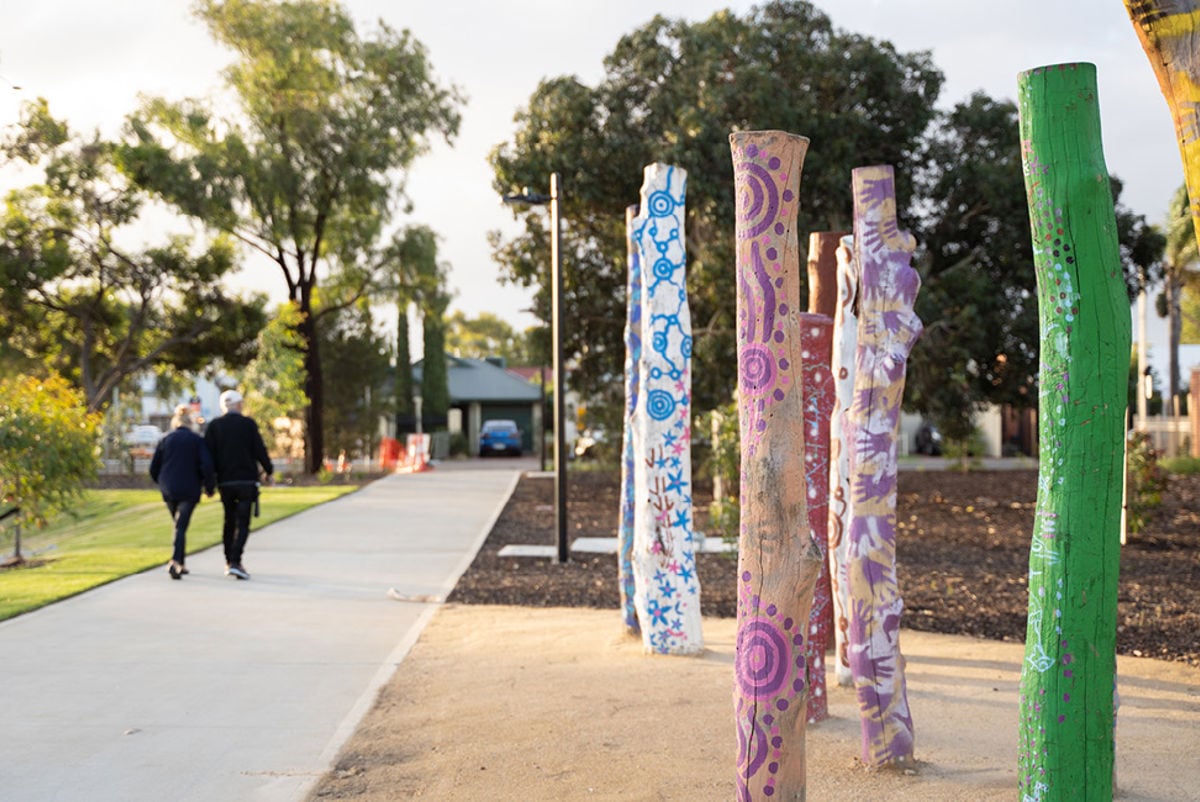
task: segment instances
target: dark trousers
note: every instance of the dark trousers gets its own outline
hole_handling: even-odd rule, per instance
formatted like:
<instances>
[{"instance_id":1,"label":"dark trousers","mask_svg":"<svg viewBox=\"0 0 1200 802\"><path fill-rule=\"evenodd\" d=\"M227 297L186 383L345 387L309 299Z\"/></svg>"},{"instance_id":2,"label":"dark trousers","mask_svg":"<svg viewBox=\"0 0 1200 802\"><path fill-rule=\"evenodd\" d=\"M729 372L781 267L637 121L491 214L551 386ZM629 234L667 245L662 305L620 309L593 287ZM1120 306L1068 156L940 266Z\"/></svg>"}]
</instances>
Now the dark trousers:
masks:
<instances>
[{"instance_id":1,"label":"dark trousers","mask_svg":"<svg viewBox=\"0 0 1200 802\"><path fill-rule=\"evenodd\" d=\"M258 491L256 482L221 484L219 491L224 510L223 541L225 557L228 565L241 565L243 553L248 537L251 513Z\"/></svg>"},{"instance_id":2,"label":"dark trousers","mask_svg":"<svg viewBox=\"0 0 1200 802\"><path fill-rule=\"evenodd\" d=\"M183 564L186 556L186 535L193 512L199 502L199 498L193 498L183 499L163 496L174 523L174 540L172 560L179 564Z\"/></svg>"}]
</instances>

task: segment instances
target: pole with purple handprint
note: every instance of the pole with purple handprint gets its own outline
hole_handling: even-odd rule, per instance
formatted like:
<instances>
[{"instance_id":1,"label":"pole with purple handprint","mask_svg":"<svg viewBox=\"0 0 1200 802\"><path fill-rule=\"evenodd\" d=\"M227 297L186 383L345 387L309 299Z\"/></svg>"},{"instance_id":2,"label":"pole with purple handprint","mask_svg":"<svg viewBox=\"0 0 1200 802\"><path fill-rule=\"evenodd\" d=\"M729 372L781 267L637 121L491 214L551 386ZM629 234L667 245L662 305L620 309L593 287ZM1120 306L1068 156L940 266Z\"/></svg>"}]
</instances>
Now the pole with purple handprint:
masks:
<instances>
[{"instance_id":1,"label":"pole with purple handprint","mask_svg":"<svg viewBox=\"0 0 1200 802\"><path fill-rule=\"evenodd\" d=\"M912 308L921 280L910 264L916 240L898 227L893 167L884 165L856 168L852 175L854 206L854 248L860 272L858 333L853 404L845 422L844 439L851 445L850 486L854 509L847 534L847 584L849 592L849 663L859 703L862 727L862 761L870 767L912 760L913 732L899 640L900 621L903 605L896 574L896 518L897 440L908 356L923 328Z\"/></svg>"}]
</instances>

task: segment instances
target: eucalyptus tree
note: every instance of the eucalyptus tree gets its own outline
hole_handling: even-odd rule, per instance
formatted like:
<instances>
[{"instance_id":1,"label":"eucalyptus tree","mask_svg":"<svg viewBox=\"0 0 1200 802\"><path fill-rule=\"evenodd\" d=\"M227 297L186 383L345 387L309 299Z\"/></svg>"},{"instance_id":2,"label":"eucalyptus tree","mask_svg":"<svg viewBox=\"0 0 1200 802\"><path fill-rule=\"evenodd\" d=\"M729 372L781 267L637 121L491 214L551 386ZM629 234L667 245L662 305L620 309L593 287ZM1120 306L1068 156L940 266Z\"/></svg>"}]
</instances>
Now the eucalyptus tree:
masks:
<instances>
[{"instance_id":1,"label":"eucalyptus tree","mask_svg":"<svg viewBox=\"0 0 1200 802\"><path fill-rule=\"evenodd\" d=\"M449 142L457 132L461 99L456 89L441 84L434 75L425 48L406 30L398 31L381 21L373 35L361 36L343 5L327 0L297 0L283 4L266 0L200 0L194 8L216 41L238 54L223 76L234 106L226 114L207 101L150 99L129 121L125 165L130 174L180 209L234 238L260 259L276 266L301 314L298 325L306 375L306 470L316 473L323 457L323 382L318 333L320 320L370 294L389 266L383 234L395 211L408 203L404 187L405 171L438 135ZM319 284L326 285L320 309L313 301Z\"/></svg>"},{"instance_id":2,"label":"eucalyptus tree","mask_svg":"<svg viewBox=\"0 0 1200 802\"><path fill-rule=\"evenodd\" d=\"M123 382L150 369L196 371L219 359L227 364L242 364L252 355L254 334L263 323L262 300L244 302L227 294L221 283L234 266L234 250L228 238L218 237L202 244L182 235L163 235L158 244L142 245L147 196L129 183L117 168L119 146L96 135L75 134L65 121L54 118L45 99L24 105L20 120L0 141L4 158L24 162L40 173L40 181L9 192L0 215L0 352L7 366L62 374L82 391L89 411L103 408Z\"/></svg>"}]
</instances>

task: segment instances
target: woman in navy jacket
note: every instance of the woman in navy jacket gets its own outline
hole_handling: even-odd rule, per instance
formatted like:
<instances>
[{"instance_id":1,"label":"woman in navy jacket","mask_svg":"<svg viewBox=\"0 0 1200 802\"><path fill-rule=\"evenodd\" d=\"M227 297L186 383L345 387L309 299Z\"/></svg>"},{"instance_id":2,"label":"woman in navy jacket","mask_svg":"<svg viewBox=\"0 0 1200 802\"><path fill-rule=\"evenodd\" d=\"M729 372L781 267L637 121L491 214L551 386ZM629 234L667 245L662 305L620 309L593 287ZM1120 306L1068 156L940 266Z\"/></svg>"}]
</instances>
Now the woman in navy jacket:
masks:
<instances>
[{"instance_id":1,"label":"woman in navy jacket","mask_svg":"<svg viewBox=\"0 0 1200 802\"><path fill-rule=\"evenodd\" d=\"M193 511L200 500L201 489L210 497L215 493L215 474L213 460L204 439L193 431L190 410L187 405L178 405L171 422L172 430L158 443L150 465L150 476L158 485L174 522L174 550L168 570L171 579L178 579L188 572L185 566L186 548L186 534Z\"/></svg>"}]
</instances>

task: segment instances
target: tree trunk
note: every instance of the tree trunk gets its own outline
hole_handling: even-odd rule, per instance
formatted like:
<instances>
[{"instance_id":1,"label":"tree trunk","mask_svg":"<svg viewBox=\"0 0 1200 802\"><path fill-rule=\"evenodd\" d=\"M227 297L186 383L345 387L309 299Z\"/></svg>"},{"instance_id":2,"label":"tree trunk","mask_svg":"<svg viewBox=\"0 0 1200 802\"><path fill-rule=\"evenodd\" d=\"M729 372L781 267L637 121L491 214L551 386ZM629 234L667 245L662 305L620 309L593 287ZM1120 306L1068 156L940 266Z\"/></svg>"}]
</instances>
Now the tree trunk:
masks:
<instances>
[{"instance_id":1,"label":"tree trunk","mask_svg":"<svg viewBox=\"0 0 1200 802\"><path fill-rule=\"evenodd\" d=\"M806 656L809 680L807 715L809 724L823 721L828 715L825 657L834 628L828 555L828 524L830 427L829 423L835 402L835 386L831 365L833 315L836 310L836 248L845 232L812 232L809 239L808 266L809 312L801 316L803 357L802 369L805 404L805 466L810 534L822 554L822 565L814 591L813 605L810 615Z\"/></svg>"},{"instance_id":2,"label":"tree trunk","mask_svg":"<svg viewBox=\"0 0 1200 802\"><path fill-rule=\"evenodd\" d=\"M798 189L809 139L778 131L737 132L730 136L735 182L737 269L738 400L741 437L741 520L738 562L739 590L734 699L738 745L737 786L739 800L804 800L806 787L805 740L807 698L806 637L815 585L823 562L820 550L810 537L803 460L805 445L802 369L804 364L800 312L800 260L797 230Z\"/></svg>"},{"instance_id":3,"label":"tree trunk","mask_svg":"<svg viewBox=\"0 0 1200 802\"><path fill-rule=\"evenodd\" d=\"M692 333L686 290L684 216L687 171L661 163L645 167L639 216L632 221L642 280L642 351L638 367L639 387L634 429L635 477L635 502L633 555L634 599L645 650L663 654L695 654L703 650L703 643L691 497L690 416Z\"/></svg>"},{"instance_id":4,"label":"tree trunk","mask_svg":"<svg viewBox=\"0 0 1200 802\"><path fill-rule=\"evenodd\" d=\"M634 541L634 525L636 501L635 483L634 416L638 404L639 366L641 358L642 294L641 268L634 233L634 226L638 210L637 204L626 208L627 254L628 269L627 282L627 316L624 334L626 348L624 389L625 401L621 474L621 502L620 507L618 576L624 624L630 634L639 634L640 630L634 601L636 593L632 560Z\"/></svg>"},{"instance_id":5,"label":"tree trunk","mask_svg":"<svg viewBox=\"0 0 1200 802\"><path fill-rule=\"evenodd\" d=\"M308 402L305 412L305 473L316 474L321 470L324 455L323 406L323 376L320 363L316 320L311 306L311 294L307 288L302 288L300 303L301 320L298 325L305 373L304 389Z\"/></svg>"},{"instance_id":6,"label":"tree trunk","mask_svg":"<svg viewBox=\"0 0 1200 802\"><path fill-rule=\"evenodd\" d=\"M1169 106L1180 145L1194 228L1200 218L1200 118L1196 115L1200 104L1200 51L1197 46L1200 30L1197 26L1200 9L1200 0L1125 0L1125 6ZM1196 237L1200 244L1200 228L1196 228Z\"/></svg>"},{"instance_id":7,"label":"tree trunk","mask_svg":"<svg viewBox=\"0 0 1200 802\"><path fill-rule=\"evenodd\" d=\"M410 418L413 414L413 387L411 349L409 335L409 322L407 313L408 301L402 300L398 303L397 322L397 342L396 359L397 357L395 412L396 417Z\"/></svg>"},{"instance_id":8,"label":"tree trunk","mask_svg":"<svg viewBox=\"0 0 1200 802\"><path fill-rule=\"evenodd\" d=\"M1164 415L1177 415L1176 406L1182 385L1179 352L1182 330L1181 300L1182 296L1181 276L1175 271L1169 271L1165 283L1164 290L1167 302L1168 344L1168 395L1164 405Z\"/></svg>"},{"instance_id":9,"label":"tree trunk","mask_svg":"<svg viewBox=\"0 0 1200 802\"><path fill-rule=\"evenodd\" d=\"M835 627L836 674L838 685L848 687L854 685L849 662L849 591L847 573L849 539L846 535L853 515L853 499L850 489L850 465L851 449L843 431L853 402L858 323L857 313L858 271L853 252L853 236L844 236L836 253L838 264L837 272L838 304L835 311L831 363L835 381L835 405L830 417L830 466L828 516L828 558Z\"/></svg>"},{"instance_id":10,"label":"tree trunk","mask_svg":"<svg viewBox=\"0 0 1200 802\"><path fill-rule=\"evenodd\" d=\"M1115 651L1124 429L1131 334L1128 300L1123 283L1112 198L1102 150L1094 65L1076 64L1040 68L1020 74L1020 133L1038 284L1041 361L1039 381L1040 469L1029 568L1029 610L1020 704L1019 783L1025 798L1043 800L1113 798Z\"/></svg>"},{"instance_id":11,"label":"tree trunk","mask_svg":"<svg viewBox=\"0 0 1200 802\"><path fill-rule=\"evenodd\" d=\"M852 448L850 482L854 511L849 530L847 577L850 600L849 633L849 661L859 703L862 728L862 761L870 767L910 761L913 748L913 726L907 699L903 658L898 641L903 603L896 576L896 534L895 519L898 434L907 358L923 327L912 309L921 279L909 264L916 243L911 234L899 229L896 213L894 174L892 166L870 166L853 170L855 257L860 270L858 343L856 352L854 397L843 435Z\"/></svg>"}]
</instances>

